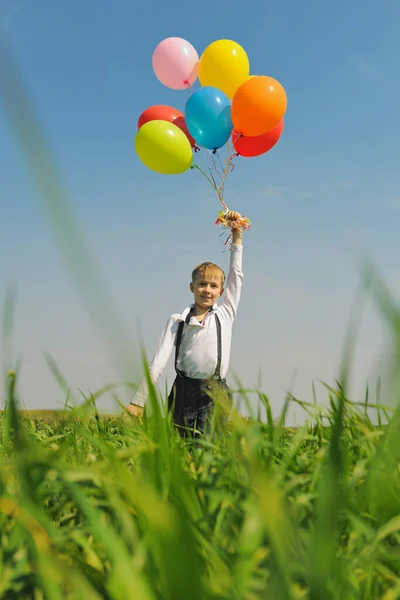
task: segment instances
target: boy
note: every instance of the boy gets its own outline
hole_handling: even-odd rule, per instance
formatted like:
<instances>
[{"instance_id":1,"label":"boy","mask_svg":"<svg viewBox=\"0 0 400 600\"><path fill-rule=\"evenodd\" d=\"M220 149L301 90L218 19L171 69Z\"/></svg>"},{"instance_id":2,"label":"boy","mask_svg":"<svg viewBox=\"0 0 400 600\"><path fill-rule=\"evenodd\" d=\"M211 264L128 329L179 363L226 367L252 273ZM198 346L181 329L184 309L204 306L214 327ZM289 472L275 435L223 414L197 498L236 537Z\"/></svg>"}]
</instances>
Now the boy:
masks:
<instances>
[{"instance_id":1,"label":"boy","mask_svg":"<svg viewBox=\"0 0 400 600\"><path fill-rule=\"evenodd\" d=\"M240 298L243 277L242 266L242 231L232 228L232 241L230 255L230 268L226 283L225 297L221 305L217 306L216 301L223 295L225 275L218 266L211 263L203 263L194 269L190 289L194 296L194 303L186 308L181 314L173 314L169 319L159 341L154 357L148 369L152 380L155 384L164 370L175 344L175 363L176 377L168 399L168 408L173 411L173 421L183 436L186 428L203 432L212 414L214 403L210 396L214 391L221 392L224 399L230 399L231 394L225 380L229 364L233 322L235 318ZM136 417L141 417L148 392L147 381L143 379L127 409L129 413Z\"/></svg>"}]
</instances>

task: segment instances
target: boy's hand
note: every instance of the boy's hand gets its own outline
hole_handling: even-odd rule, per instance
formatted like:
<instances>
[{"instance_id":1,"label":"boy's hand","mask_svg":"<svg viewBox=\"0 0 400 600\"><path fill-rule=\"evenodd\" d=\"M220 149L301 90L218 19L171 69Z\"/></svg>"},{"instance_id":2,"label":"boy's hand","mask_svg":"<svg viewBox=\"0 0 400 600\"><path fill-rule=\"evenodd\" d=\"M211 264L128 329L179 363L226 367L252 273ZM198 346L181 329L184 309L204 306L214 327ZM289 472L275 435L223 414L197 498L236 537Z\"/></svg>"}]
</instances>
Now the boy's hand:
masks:
<instances>
[{"instance_id":1,"label":"boy's hand","mask_svg":"<svg viewBox=\"0 0 400 600\"><path fill-rule=\"evenodd\" d=\"M143 414L143 407L138 405L133 404L129 404L126 408L129 413L130 414L134 417L139 419L142 418Z\"/></svg>"},{"instance_id":2,"label":"boy's hand","mask_svg":"<svg viewBox=\"0 0 400 600\"><path fill-rule=\"evenodd\" d=\"M231 233L232 231L232 244L241 245L242 245L242 230L236 229L237 228L232 228Z\"/></svg>"}]
</instances>

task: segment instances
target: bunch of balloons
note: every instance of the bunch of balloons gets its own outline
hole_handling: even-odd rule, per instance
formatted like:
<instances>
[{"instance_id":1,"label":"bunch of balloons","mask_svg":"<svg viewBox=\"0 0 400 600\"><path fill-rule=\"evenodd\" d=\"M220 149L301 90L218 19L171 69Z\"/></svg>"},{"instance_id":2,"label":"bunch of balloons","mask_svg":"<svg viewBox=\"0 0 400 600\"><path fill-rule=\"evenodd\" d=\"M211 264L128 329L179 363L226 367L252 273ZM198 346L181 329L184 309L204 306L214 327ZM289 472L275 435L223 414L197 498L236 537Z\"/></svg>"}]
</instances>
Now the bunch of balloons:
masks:
<instances>
[{"instance_id":1,"label":"bunch of balloons","mask_svg":"<svg viewBox=\"0 0 400 600\"><path fill-rule=\"evenodd\" d=\"M151 170L164 174L178 174L195 167L205 176L217 193L224 210L219 213L216 223L228 229L250 229L251 222L238 212L229 210L223 199L223 191L227 175L233 168L232 158L236 156L254 157L264 154L273 148L282 135L287 104L286 92L280 83L271 77L250 75L250 64L245 50L236 42L229 40L217 40L206 48L200 58L195 48L186 40L176 37L170 37L159 43L153 53L152 63L155 74L161 83L174 90L190 89L198 78L200 87L188 97L183 112L166 105L155 105L146 109L139 117L135 145L136 151L141 161ZM212 165L208 175L197 164L193 164L194 152L204 149ZM223 166L219 160L218 149L233 146Z\"/></svg>"},{"instance_id":2,"label":"bunch of balloons","mask_svg":"<svg viewBox=\"0 0 400 600\"><path fill-rule=\"evenodd\" d=\"M201 87L192 93L186 101L184 113L170 106L157 105L147 108L139 117L135 145L138 156L147 167L161 174L180 174L193 165L193 152L202 148L214 152L231 140L235 154L245 157L254 157L268 152L277 142L282 134L287 103L286 91L277 80L267 76L251 76L249 60L245 51L238 43L230 40L217 40L206 48L200 58L195 48L186 39L171 37L160 42L153 53L152 64L156 76L164 85L175 90L183 90L191 88L198 78Z\"/></svg>"}]
</instances>

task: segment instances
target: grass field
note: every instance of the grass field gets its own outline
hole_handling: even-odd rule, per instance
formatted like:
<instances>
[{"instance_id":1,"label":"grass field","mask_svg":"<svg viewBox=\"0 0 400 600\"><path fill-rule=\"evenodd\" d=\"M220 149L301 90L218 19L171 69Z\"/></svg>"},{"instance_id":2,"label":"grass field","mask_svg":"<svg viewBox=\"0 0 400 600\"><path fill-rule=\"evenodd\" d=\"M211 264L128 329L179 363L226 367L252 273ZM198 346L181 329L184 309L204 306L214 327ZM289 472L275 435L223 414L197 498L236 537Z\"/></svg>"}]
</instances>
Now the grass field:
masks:
<instances>
[{"instance_id":1,"label":"grass field","mask_svg":"<svg viewBox=\"0 0 400 600\"><path fill-rule=\"evenodd\" d=\"M151 390L152 417L140 424L127 417L104 418L78 409L45 418L18 411L14 395L15 375L8 379L7 406L1 417L0 574L0 597L10 599L114 599L157 600L211 599L380 598L400 598L400 486L398 465L399 416L377 407L377 414L390 423L373 425L366 407L349 403L341 389L329 391L329 410L301 403L310 414L310 424L292 431L284 426L285 413L293 399L289 397L279 420L274 422L266 395L259 394L268 416L267 423L234 415L227 430L220 431L215 427L211 435L196 443L179 439L158 407L155 392Z\"/></svg>"}]
</instances>

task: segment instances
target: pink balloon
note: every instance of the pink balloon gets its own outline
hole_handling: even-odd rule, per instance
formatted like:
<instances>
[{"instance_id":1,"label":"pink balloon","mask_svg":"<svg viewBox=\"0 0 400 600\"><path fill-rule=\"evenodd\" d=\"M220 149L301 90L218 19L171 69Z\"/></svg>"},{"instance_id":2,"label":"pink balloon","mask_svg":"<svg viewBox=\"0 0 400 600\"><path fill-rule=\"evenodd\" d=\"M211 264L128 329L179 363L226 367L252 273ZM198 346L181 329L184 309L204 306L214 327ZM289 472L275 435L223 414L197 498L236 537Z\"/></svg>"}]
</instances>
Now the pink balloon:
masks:
<instances>
[{"instance_id":1,"label":"pink balloon","mask_svg":"<svg viewBox=\"0 0 400 600\"><path fill-rule=\"evenodd\" d=\"M194 47L187 41L178 37L170 37L160 42L154 51L152 59L152 64L155 74L160 81L166 86L173 89L180 90L191 87L197 78L199 58L198 54Z\"/></svg>"}]
</instances>

